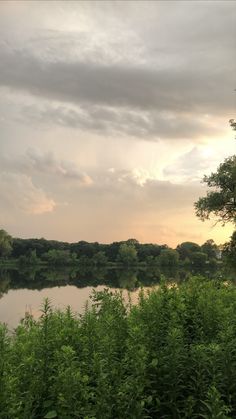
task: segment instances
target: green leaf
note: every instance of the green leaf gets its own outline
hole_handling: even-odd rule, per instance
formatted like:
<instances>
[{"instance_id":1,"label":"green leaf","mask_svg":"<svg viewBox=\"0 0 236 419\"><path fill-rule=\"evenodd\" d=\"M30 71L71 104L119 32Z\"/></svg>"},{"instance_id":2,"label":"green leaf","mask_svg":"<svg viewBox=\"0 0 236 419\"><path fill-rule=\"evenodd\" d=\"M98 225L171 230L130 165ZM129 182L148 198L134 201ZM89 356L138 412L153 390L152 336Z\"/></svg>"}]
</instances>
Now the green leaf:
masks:
<instances>
[{"instance_id":1,"label":"green leaf","mask_svg":"<svg viewBox=\"0 0 236 419\"><path fill-rule=\"evenodd\" d=\"M52 419L57 417L57 412L55 410L48 412L44 417L44 419Z\"/></svg>"},{"instance_id":2,"label":"green leaf","mask_svg":"<svg viewBox=\"0 0 236 419\"><path fill-rule=\"evenodd\" d=\"M151 404L153 399L151 395L150 394L147 398L147 400L146 400L148 404Z\"/></svg>"},{"instance_id":3,"label":"green leaf","mask_svg":"<svg viewBox=\"0 0 236 419\"><path fill-rule=\"evenodd\" d=\"M43 406L44 408L48 408L48 407L52 406L53 402L54 401L49 400L45 400L47 401L44 401Z\"/></svg>"},{"instance_id":4,"label":"green leaf","mask_svg":"<svg viewBox=\"0 0 236 419\"><path fill-rule=\"evenodd\" d=\"M158 363L158 359L154 358L151 363L152 367L157 367Z\"/></svg>"}]
</instances>

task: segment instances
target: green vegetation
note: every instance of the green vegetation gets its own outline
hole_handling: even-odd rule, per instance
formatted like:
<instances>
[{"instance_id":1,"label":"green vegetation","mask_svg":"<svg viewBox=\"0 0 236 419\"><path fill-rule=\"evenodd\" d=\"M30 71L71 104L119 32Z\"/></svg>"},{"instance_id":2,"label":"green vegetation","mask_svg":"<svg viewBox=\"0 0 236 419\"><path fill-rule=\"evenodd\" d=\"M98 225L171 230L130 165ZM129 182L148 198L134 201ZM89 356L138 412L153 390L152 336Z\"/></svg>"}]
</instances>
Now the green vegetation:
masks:
<instances>
[{"instance_id":1,"label":"green vegetation","mask_svg":"<svg viewBox=\"0 0 236 419\"><path fill-rule=\"evenodd\" d=\"M217 222L221 222L223 225L228 222L236 223L236 154L225 159L223 163L221 163L216 172L208 176L204 175L203 181L210 189L205 197L201 197L195 204L196 215L203 221L209 219L211 215L216 216ZM230 119L229 122L233 130L236 130L236 123L234 119Z\"/></svg>"},{"instance_id":2,"label":"green vegetation","mask_svg":"<svg viewBox=\"0 0 236 419\"><path fill-rule=\"evenodd\" d=\"M218 167L217 171L209 176L204 176L203 181L210 189L205 197L201 197L195 204L196 215L203 221L209 219L212 215L216 217L217 222L220 222L224 225L229 222L236 225L236 154L225 159L223 163ZM224 245L223 252L224 261L227 267L235 272L236 265L235 258L235 250L236 232L234 231L230 241ZM230 119L229 122L231 127L235 132L236 128L236 123L235 119Z\"/></svg>"},{"instance_id":3,"label":"green vegetation","mask_svg":"<svg viewBox=\"0 0 236 419\"><path fill-rule=\"evenodd\" d=\"M202 197L195 203L196 215L203 221L209 218L211 214L215 215L218 221L222 222L224 224L228 222L236 223L236 154L224 160L217 171L209 176L204 176L203 182L207 184L207 186L213 189L213 191L209 191L206 197Z\"/></svg>"},{"instance_id":4,"label":"green vegetation","mask_svg":"<svg viewBox=\"0 0 236 419\"><path fill-rule=\"evenodd\" d=\"M113 295L108 291L94 294L92 308L87 307L82 316L77 316L68 308L64 313L52 310L48 301L45 301L41 317L37 322L28 315L17 328L13 335L8 333L6 327L2 325L0 329L0 418L6 419L69 418L162 418L236 418L236 385L235 381L236 369L236 287L215 281L209 281L199 278L194 278L177 287L169 287L164 284L146 296L141 292L139 302L136 306L125 305L120 294Z\"/></svg>"},{"instance_id":5,"label":"green vegetation","mask_svg":"<svg viewBox=\"0 0 236 419\"><path fill-rule=\"evenodd\" d=\"M230 242L226 243L224 247L224 258L226 261L226 265L231 268L235 270L236 270L236 231L232 234Z\"/></svg>"},{"instance_id":6,"label":"green vegetation","mask_svg":"<svg viewBox=\"0 0 236 419\"><path fill-rule=\"evenodd\" d=\"M232 129L236 131L236 120L234 119L230 119L229 121L230 125L232 128Z\"/></svg>"},{"instance_id":7,"label":"green vegetation","mask_svg":"<svg viewBox=\"0 0 236 419\"><path fill-rule=\"evenodd\" d=\"M121 263L126 266L134 265L137 264L138 260L137 255L137 251L134 245L125 243L124 243L120 245L117 258L117 261Z\"/></svg>"},{"instance_id":8,"label":"green vegetation","mask_svg":"<svg viewBox=\"0 0 236 419\"><path fill-rule=\"evenodd\" d=\"M6 257L11 254L12 248L12 239L10 235L8 235L8 234L5 230L1 229L0 232L0 258Z\"/></svg>"},{"instance_id":9,"label":"green vegetation","mask_svg":"<svg viewBox=\"0 0 236 419\"><path fill-rule=\"evenodd\" d=\"M139 267L158 268L162 269L165 267L177 268L186 267L190 270L195 269L195 273L203 273L204 267L208 264L218 265L218 261L219 249L213 240L209 240L201 246L195 243L187 242L178 245L176 249L172 249L166 245L150 244L144 244L140 243L135 239L129 239L125 241L110 243L112 244L89 243L84 241L80 241L76 243L70 243L40 239L29 239L11 238L4 230L0 230L3 232L2 247L2 253L0 257L0 267L18 267L18 269L40 267L48 267L56 269L67 267L91 270L106 266L115 268L128 268Z\"/></svg>"}]
</instances>

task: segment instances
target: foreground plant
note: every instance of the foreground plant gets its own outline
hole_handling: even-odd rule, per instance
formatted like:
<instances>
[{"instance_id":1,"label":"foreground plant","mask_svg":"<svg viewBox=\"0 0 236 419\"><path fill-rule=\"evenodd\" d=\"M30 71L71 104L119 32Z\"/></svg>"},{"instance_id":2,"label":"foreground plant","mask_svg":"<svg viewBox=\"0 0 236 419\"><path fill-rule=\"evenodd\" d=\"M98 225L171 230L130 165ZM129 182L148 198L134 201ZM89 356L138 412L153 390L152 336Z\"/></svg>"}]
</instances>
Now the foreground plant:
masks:
<instances>
[{"instance_id":1,"label":"foreground plant","mask_svg":"<svg viewBox=\"0 0 236 419\"><path fill-rule=\"evenodd\" d=\"M236 418L236 332L235 328L236 314L236 290L234 286L194 278L178 287L169 288L164 284L158 289L146 295L141 291L138 305L126 305L121 294L113 294L107 290L93 295L91 308L86 307L83 315L77 316L69 308L64 312L53 310L48 299L44 303L41 318L36 321L28 315L12 334L8 332L5 326L0 326L0 419L75 418L88 419L125 418Z\"/></svg>"}]
</instances>

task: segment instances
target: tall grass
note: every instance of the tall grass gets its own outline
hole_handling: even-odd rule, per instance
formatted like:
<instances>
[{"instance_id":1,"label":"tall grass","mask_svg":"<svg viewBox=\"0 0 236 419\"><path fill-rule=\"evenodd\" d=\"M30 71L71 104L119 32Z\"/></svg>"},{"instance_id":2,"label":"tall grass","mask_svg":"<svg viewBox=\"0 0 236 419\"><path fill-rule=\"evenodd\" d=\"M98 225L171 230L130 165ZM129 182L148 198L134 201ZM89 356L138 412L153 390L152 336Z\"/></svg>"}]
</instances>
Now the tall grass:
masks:
<instances>
[{"instance_id":1,"label":"tall grass","mask_svg":"<svg viewBox=\"0 0 236 419\"><path fill-rule=\"evenodd\" d=\"M169 288L165 285L147 295L141 292L138 305L125 305L121 294L112 294L108 291L94 294L92 308L86 307L84 314L79 316L74 314L69 308L64 312L53 310L48 300L44 302L41 318L36 321L28 315L11 335L4 325L0 325L0 419L18 419L55 418L68 419L79 418L83 419L130 418L236 418L236 291L235 286L195 278L177 287Z\"/></svg>"}]
</instances>

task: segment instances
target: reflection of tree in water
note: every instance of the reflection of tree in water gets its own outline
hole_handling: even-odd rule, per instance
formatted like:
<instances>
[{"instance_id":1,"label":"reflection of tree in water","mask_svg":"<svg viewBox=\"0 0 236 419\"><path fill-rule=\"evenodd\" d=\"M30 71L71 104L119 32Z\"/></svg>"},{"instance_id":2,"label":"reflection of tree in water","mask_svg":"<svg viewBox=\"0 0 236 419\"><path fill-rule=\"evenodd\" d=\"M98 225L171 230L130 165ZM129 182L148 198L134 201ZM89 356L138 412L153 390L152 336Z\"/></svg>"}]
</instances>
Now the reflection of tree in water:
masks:
<instances>
[{"instance_id":1,"label":"reflection of tree in water","mask_svg":"<svg viewBox=\"0 0 236 419\"><path fill-rule=\"evenodd\" d=\"M118 272L118 276L119 288L124 288L129 290L133 290L139 287L140 284L139 283L137 276L137 270L127 269L125 270L121 270Z\"/></svg>"},{"instance_id":2,"label":"reflection of tree in water","mask_svg":"<svg viewBox=\"0 0 236 419\"><path fill-rule=\"evenodd\" d=\"M187 279L192 275L196 275L200 274L208 278L217 277L235 278L235 272L231 274L209 264L205 269L200 270L195 267L183 267L178 269L174 267L152 267L147 269L143 268L138 270L137 268L116 269L105 267L97 267L93 268L83 267L84 268L69 267L62 269L31 268L18 270L6 270L0 271L0 298L10 289L21 289L23 288L35 290L40 290L53 287L69 285L73 285L79 288L90 287L96 287L100 285L116 288L125 288L130 290L134 290L141 286L151 286L157 284L163 278L171 282L176 282Z\"/></svg>"},{"instance_id":3,"label":"reflection of tree in water","mask_svg":"<svg viewBox=\"0 0 236 419\"><path fill-rule=\"evenodd\" d=\"M1 299L3 295L7 293L10 288L11 279L10 276L9 272L4 270L5 271L0 271L0 297Z\"/></svg>"},{"instance_id":4,"label":"reflection of tree in water","mask_svg":"<svg viewBox=\"0 0 236 419\"><path fill-rule=\"evenodd\" d=\"M148 269L143 269L138 271L138 279L140 286L151 286L156 284L160 282L161 276L161 272L159 268L154 266Z\"/></svg>"}]
</instances>

